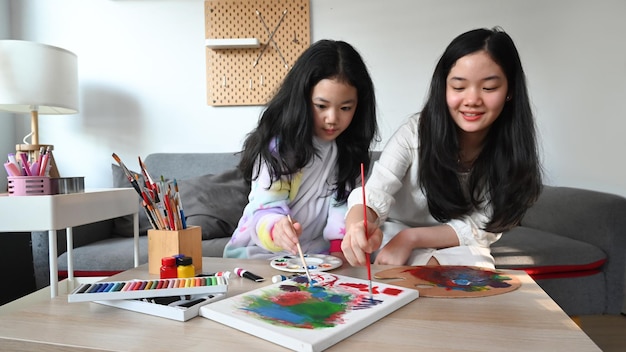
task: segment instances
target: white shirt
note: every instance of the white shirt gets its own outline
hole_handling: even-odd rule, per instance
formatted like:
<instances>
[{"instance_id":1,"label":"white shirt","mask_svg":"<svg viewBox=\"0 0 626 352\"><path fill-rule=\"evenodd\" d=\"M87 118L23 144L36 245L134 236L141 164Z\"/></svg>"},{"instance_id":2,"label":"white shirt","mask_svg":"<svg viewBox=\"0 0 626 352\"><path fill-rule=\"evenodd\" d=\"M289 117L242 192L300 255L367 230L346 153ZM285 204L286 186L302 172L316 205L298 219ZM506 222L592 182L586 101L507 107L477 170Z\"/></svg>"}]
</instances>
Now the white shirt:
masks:
<instances>
[{"instance_id":1,"label":"white shirt","mask_svg":"<svg viewBox=\"0 0 626 352\"><path fill-rule=\"evenodd\" d=\"M430 214L426 198L419 185L418 176L418 114L412 116L398 128L384 148L379 160L375 162L371 174L366 183L366 204L377 213L380 223L388 222L381 228L385 234L385 240L383 245L403 228L430 226L440 224ZM490 233L481 229L490 219L491 208L477 209L472 213L459 219L453 219L445 223L453 228L459 240L460 246L469 246L476 247L481 256L489 256L475 261L470 260L465 265L492 266L484 264L483 260L493 263L493 259L490 254L489 246L500 238L501 234ZM357 188L350 195L348 202L348 208L362 204L362 188ZM460 174L462 181L467 178L468 174ZM440 260L440 264L447 265Z\"/></svg>"}]
</instances>

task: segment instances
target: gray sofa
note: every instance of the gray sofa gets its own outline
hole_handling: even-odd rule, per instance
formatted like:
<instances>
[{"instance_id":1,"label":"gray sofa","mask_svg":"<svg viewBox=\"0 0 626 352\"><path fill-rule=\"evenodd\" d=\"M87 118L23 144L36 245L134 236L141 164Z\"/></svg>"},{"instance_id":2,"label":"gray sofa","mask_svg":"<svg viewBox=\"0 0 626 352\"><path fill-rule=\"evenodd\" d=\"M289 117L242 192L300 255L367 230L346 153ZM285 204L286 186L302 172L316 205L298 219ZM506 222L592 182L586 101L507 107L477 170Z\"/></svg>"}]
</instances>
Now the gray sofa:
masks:
<instances>
[{"instance_id":1,"label":"gray sofa","mask_svg":"<svg viewBox=\"0 0 626 352\"><path fill-rule=\"evenodd\" d=\"M546 186L539 200L527 213L520 226L506 233L492 246L497 268L522 269L528 272L547 293L570 315L607 314L619 314L623 309L625 285L626 257L626 199L616 195L574 188ZM221 256L223 248L234 228L245 202L249 187L234 170L239 156L233 153L159 153L146 156L144 161L152 177L163 175L180 183L182 199L190 222L203 226L203 256ZM133 241L129 218L125 217L74 228L74 262L77 276L106 275L131 268L133 264ZM37 282L40 287L48 284L47 233L32 233ZM59 270L66 270L65 237L63 231L59 232ZM147 237L140 236L140 263L147 263ZM119 168L112 164L114 186L129 187L121 177ZM142 233L147 229L147 221L141 219Z\"/></svg>"}]
</instances>

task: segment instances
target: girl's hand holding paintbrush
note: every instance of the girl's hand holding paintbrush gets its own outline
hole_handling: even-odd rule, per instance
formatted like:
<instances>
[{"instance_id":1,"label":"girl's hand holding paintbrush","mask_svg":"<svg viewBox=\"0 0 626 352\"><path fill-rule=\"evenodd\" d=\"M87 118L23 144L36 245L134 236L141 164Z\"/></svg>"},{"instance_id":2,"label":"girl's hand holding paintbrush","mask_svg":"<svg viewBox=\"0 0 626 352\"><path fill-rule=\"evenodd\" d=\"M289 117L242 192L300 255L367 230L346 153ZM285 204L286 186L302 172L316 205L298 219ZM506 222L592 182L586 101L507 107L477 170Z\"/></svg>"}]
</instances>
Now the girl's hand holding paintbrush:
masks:
<instances>
[{"instance_id":1,"label":"girl's hand holding paintbrush","mask_svg":"<svg viewBox=\"0 0 626 352\"><path fill-rule=\"evenodd\" d=\"M295 221L291 222L289 217L284 217L275 224L272 230L271 234L274 244L294 254L298 254L297 246L299 242L299 237L302 232L302 228L301 224Z\"/></svg>"},{"instance_id":2,"label":"girl's hand holding paintbrush","mask_svg":"<svg viewBox=\"0 0 626 352\"><path fill-rule=\"evenodd\" d=\"M295 255L300 255L298 248L299 238L302 232L302 227L300 223L296 222L289 216L287 216L274 225L272 232L272 236L275 244L280 247L290 252ZM342 252L333 252L329 254L339 258L344 262L347 261Z\"/></svg>"},{"instance_id":3,"label":"girl's hand holding paintbrush","mask_svg":"<svg viewBox=\"0 0 626 352\"><path fill-rule=\"evenodd\" d=\"M308 264L305 259L302 249L299 242L297 244L296 242L297 251L300 257L302 262L302 266L305 271L310 285L314 285L314 281L313 281L308 269ZM294 224L292 219L289 214L288 216L287 214L287 219L293 228Z\"/></svg>"},{"instance_id":4,"label":"girl's hand holding paintbrush","mask_svg":"<svg viewBox=\"0 0 626 352\"><path fill-rule=\"evenodd\" d=\"M367 229L368 235L365 234L365 229L363 213L361 205L355 206L350 209L346 218L346 233L342 241L341 247L345 258L352 266L363 266L367 264L367 257L366 253L370 254L379 249L382 243L383 234L378 225L377 217L376 213L368 208L367 218L368 224Z\"/></svg>"}]
</instances>

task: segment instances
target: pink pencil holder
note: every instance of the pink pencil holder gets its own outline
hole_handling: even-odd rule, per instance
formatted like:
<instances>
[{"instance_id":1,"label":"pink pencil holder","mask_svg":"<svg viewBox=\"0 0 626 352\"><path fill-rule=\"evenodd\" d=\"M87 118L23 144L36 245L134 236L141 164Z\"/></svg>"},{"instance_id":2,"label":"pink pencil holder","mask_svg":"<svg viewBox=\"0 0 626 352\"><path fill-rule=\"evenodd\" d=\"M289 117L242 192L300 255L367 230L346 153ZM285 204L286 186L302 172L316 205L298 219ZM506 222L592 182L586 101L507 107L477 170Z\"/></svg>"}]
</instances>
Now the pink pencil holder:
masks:
<instances>
[{"instance_id":1,"label":"pink pencil holder","mask_svg":"<svg viewBox=\"0 0 626 352\"><path fill-rule=\"evenodd\" d=\"M50 177L26 176L8 176L8 186L9 196L22 196L45 195L49 195L54 194L51 184Z\"/></svg>"}]
</instances>

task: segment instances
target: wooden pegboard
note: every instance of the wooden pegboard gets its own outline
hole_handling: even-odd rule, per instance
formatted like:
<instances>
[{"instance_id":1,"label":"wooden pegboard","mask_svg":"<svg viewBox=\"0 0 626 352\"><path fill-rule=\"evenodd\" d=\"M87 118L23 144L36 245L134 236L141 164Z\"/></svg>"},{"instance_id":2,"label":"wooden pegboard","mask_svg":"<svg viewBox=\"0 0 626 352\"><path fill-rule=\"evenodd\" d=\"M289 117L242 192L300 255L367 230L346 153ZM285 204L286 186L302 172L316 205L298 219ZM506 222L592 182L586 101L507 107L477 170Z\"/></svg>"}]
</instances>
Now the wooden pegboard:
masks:
<instances>
[{"instance_id":1,"label":"wooden pegboard","mask_svg":"<svg viewBox=\"0 0 626 352\"><path fill-rule=\"evenodd\" d=\"M205 39L257 38L260 43L260 48L234 49L216 49L206 48L207 86L207 104L215 106L264 105L270 99L289 70L303 51L310 46L310 9L309 0L205 0ZM273 31L272 41L269 40Z\"/></svg>"}]
</instances>

